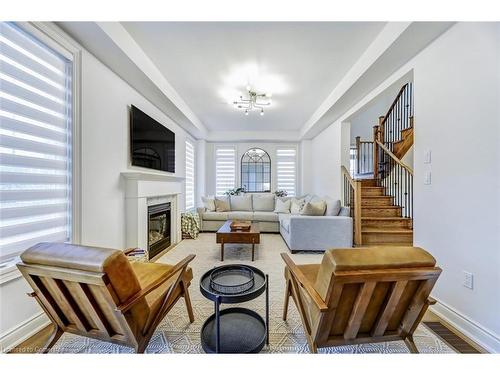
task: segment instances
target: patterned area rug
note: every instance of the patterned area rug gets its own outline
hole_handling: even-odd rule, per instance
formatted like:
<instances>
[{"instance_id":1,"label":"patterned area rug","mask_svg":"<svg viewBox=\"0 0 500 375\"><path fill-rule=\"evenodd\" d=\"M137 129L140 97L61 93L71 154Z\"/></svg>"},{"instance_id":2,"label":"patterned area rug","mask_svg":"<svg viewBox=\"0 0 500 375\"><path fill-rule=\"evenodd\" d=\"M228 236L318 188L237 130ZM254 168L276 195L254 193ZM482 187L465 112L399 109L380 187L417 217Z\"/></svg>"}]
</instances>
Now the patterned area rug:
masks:
<instances>
[{"instance_id":1,"label":"patterned area rug","mask_svg":"<svg viewBox=\"0 0 500 375\"><path fill-rule=\"evenodd\" d=\"M225 262L219 261L220 247L215 242L215 233L202 233L197 240L185 240L157 261L159 262L173 264L190 254L195 254L196 258L191 263L194 275L190 290L195 318L195 323L189 323L183 298L171 310L155 332L146 351L148 353L203 353L200 341L200 333L203 323L213 313L214 305L200 294L198 282L203 273L212 268L221 264L236 263L250 264L269 274L270 286L270 346L263 349L262 353L309 353L300 317L293 302L290 303L288 318L286 322L281 319L284 297L284 278L283 273L284 265L279 253L290 252L279 234L261 234L261 244L256 249L256 261L251 263L251 247L246 245L225 245ZM131 348L65 333L51 351L55 353L134 353ZM319 349L319 353L409 353L408 349L402 341L387 343L352 345L331 348ZM421 324L414 335L416 344L421 353L454 353L454 350L432 333L428 328ZM319 263L323 254L302 253L291 255L296 263ZM264 294L256 299L240 305L251 309L264 316L265 312L265 298Z\"/></svg>"}]
</instances>

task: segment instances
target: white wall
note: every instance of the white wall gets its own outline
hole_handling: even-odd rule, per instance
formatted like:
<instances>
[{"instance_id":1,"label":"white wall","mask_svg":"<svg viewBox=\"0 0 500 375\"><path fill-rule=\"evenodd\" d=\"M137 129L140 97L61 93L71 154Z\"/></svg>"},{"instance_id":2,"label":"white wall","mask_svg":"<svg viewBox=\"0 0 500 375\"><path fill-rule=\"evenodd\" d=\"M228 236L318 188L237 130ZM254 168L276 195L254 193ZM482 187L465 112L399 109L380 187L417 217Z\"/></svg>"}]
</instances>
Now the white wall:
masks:
<instances>
[{"instance_id":1,"label":"white wall","mask_svg":"<svg viewBox=\"0 0 500 375\"><path fill-rule=\"evenodd\" d=\"M415 209L414 240L415 244L429 250L444 270L432 294L445 306L438 306L439 311L446 313L447 307L459 315L455 319L465 325L459 318L472 323L467 329L483 329L482 338L490 348L500 352L500 153L499 131L500 127L500 23L459 23L416 57L414 62L415 92L415 140L414 153L415 175ZM462 286L464 270L474 273L474 290ZM432 171L432 185L423 185L425 171ZM427 149L432 151L431 165L424 164L424 154ZM490 341L485 337L491 333Z\"/></svg>"},{"instance_id":2,"label":"white wall","mask_svg":"<svg viewBox=\"0 0 500 375\"><path fill-rule=\"evenodd\" d=\"M258 148L262 149L268 153L271 159L271 190L273 193L276 189L276 152L277 148L291 146L297 149L297 192L300 193L300 176L301 172L300 161L300 148L298 143L289 142L283 143L248 142L232 142L228 143L206 142L205 167L206 180L205 189L205 195L214 195L216 182L215 179L215 148L219 145L228 145L235 146L237 151L236 162L236 186L240 186L241 175L240 174L240 165L243 154L251 148Z\"/></svg>"},{"instance_id":3,"label":"white wall","mask_svg":"<svg viewBox=\"0 0 500 375\"><path fill-rule=\"evenodd\" d=\"M116 248L125 248L125 182L120 176L120 172L137 169L130 166L129 147L129 106L133 104L174 132L176 136L176 161L175 176L183 177L185 173L185 140L188 135L185 131L174 123L163 113L88 52L84 51L82 58L82 219L82 244ZM179 198L181 211L184 209L184 196Z\"/></svg>"},{"instance_id":4,"label":"white wall","mask_svg":"<svg viewBox=\"0 0 500 375\"><path fill-rule=\"evenodd\" d=\"M340 192L339 172L341 163L336 147L341 144L340 122L350 116L411 71L414 77L415 127L414 149L405 160L414 164L414 244L424 248L434 255L443 272L432 294L439 301L433 310L489 350L500 352L500 230L500 67L500 23L458 23L437 39L360 102L340 119L312 140L312 159L315 190L322 192ZM463 271L473 272L474 276L474 290L463 287ZM425 150L432 150L432 164L423 164ZM424 175L427 170L432 171L432 185L424 185Z\"/></svg>"}]
</instances>

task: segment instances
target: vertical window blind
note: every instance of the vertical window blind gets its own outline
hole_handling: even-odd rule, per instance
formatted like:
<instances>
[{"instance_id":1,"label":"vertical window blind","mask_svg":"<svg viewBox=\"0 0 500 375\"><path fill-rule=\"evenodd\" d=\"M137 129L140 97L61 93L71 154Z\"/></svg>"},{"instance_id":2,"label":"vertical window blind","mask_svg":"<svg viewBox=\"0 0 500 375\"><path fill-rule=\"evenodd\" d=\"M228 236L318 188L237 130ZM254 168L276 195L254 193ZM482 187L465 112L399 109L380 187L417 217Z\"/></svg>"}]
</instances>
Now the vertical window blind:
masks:
<instances>
[{"instance_id":1,"label":"vertical window blind","mask_svg":"<svg viewBox=\"0 0 500 375\"><path fill-rule=\"evenodd\" d=\"M186 140L185 144L186 148L185 163L186 163L185 178L185 199L186 211L194 210L195 206L195 182L194 178L195 168L195 150L194 146L190 141Z\"/></svg>"},{"instance_id":2,"label":"vertical window blind","mask_svg":"<svg viewBox=\"0 0 500 375\"><path fill-rule=\"evenodd\" d=\"M296 149L292 148L280 148L276 150L277 172L277 190L286 190L289 196L296 196L296 180L297 176L296 169Z\"/></svg>"},{"instance_id":3,"label":"vertical window blind","mask_svg":"<svg viewBox=\"0 0 500 375\"><path fill-rule=\"evenodd\" d=\"M230 189L234 189L236 186L236 149L233 147L216 147L216 195L219 196L224 195L225 192Z\"/></svg>"},{"instance_id":4,"label":"vertical window blind","mask_svg":"<svg viewBox=\"0 0 500 375\"><path fill-rule=\"evenodd\" d=\"M0 24L0 263L8 261L30 246L43 241L69 241L71 237L71 96L72 91L71 75L72 63L61 55L13 24L4 22Z\"/></svg>"}]
</instances>

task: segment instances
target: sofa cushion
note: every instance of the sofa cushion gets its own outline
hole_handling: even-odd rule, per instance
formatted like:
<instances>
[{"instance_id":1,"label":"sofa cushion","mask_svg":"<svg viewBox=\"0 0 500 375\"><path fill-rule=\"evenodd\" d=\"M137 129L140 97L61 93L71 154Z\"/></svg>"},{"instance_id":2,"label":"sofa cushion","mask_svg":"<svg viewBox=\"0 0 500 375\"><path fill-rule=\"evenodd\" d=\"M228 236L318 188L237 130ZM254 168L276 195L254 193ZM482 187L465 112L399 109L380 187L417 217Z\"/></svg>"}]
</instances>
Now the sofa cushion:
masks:
<instances>
[{"instance_id":1,"label":"sofa cushion","mask_svg":"<svg viewBox=\"0 0 500 375\"><path fill-rule=\"evenodd\" d=\"M342 216L347 217L351 216L350 209L349 207L341 207L339 212L337 216Z\"/></svg>"},{"instance_id":2,"label":"sofa cushion","mask_svg":"<svg viewBox=\"0 0 500 375\"><path fill-rule=\"evenodd\" d=\"M252 205L252 196L247 194L248 195L235 196L231 196L230 199L230 203L231 211L251 211L253 210Z\"/></svg>"},{"instance_id":3,"label":"sofa cushion","mask_svg":"<svg viewBox=\"0 0 500 375\"><path fill-rule=\"evenodd\" d=\"M231 220L240 220L249 221L253 220L253 212L243 211L231 211L229 212L228 213L228 219Z\"/></svg>"},{"instance_id":4,"label":"sofa cushion","mask_svg":"<svg viewBox=\"0 0 500 375\"><path fill-rule=\"evenodd\" d=\"M215 198L213 197L201 197L202 201L207 212L208 211L215 211L216 209L215 202Z\"/></svg>"},{"instance_id":5,"label":"sofa cushion","mask_svg":"<svg viewBox=\"0 0 500 375\"><path fill-rule=\"evenodd\" d=\"M215 203L216 211L219 212L225 212L230 211L231 207L230 209L229 197L225 196L216 196L215 199Z\"/></svg>"},{"instance_id":6,"label":"sofa cushion","mask_svg":"<svg viewBox=\"0 0 500 375\"><path fill-rule=\"evenodd\" d=\"M224 221L228 220L228 212L207 212L209 211L202 213L202 218L203 220L212 221Z\"/></svg>"},{"instance_id":7,"label":"sofa cushion","mask_svg":"<svg viewBox=\"0 0 500 375\"><path fill-rule=\"evenodd\" d=\"M306 203L304 199L301 199L293 198L291 201L290 213L293 214L297 215L300 214L301 211L305 204Z\"/></svg>"},{"instance_id":8,"label":"sofa cushion","mask_svg":"<svg viewBox=\"0 0 500 375\"><path fill-rule=\"evenodd\" d=\"M340 200L328 199L326 199L326 209L325 216L338 216L341 208L341 204Z\"/></svg>"},{"instance_id":9,"label":"sofa cushion","mask_svg":"<svg viewBox=\"0 0 500 375\"><path fill-rule=\"evenodd\" d=\"M326 204L324 201L320 200L319 201L306 203L301 211L301 215L308 216L323 216L325 212L326 208Z\"/></svg>"},{"instance_id":10,"label":"sofa cushion","mask_svg":"<svg viewBox=\"0 0 500 375\"><path fill-rule=\"evenodd\" d=\"M255 221L272 222L277 222L279 219L278 214L274 212L259 211L255 211L253 216L253 220Z\"/></svg>"},{"instance_id":11,"label":"sofa cushion","mask_svg":"<svg viewBox=\"0 0 500 375\"><path fill-rule=\"evenodd\" d=\"M277 213L290 213L291 201L291 199L284 200L283 198L276 198L276 204L274 212Z\"/></svg>"},{"instance_id":12,"label":"sofa cushion","mask_svg":"<svg viewBox=\"0 0 500 375\"><path fill-rule=\"evenodd\" d=\"M275 206L275 198L274 194L254 194L252 195L253 205L253 210L256 211L262 211L271 212L274 210Z\"/></svg>"}]
</instances>

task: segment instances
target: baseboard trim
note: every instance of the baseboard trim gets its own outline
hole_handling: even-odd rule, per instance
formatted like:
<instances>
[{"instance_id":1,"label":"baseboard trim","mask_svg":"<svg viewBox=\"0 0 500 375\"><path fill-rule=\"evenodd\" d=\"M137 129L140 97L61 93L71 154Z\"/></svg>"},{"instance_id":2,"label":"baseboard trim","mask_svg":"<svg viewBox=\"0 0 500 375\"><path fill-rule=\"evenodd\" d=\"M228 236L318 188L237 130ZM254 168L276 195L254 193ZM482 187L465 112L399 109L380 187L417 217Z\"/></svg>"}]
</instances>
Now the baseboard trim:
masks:
<instances>
[{"instance_id":1,"label":"baseboard trim","mask_svg":"<svg viewBox=\"0 0 500 375\"><path fill-rule=\"evenodd\" d=\"M442 319L452 327L459 331L490 353L500 353L500 337L499 337L478 323L473 321L444 303L439 301L435 305L430 307L431 312L432 312Z\"/></svg>"},{"instance_id":2,"label":"baseboard trim","mask_svg":"<svg viewBox=\"0 0 500 375\"><path fill-rule=\"evenodd\" d=\"M47 316L44 312L39 312L41 313L36 314L30 318L16 326L0 337L0 353L5 353L11 350L50 324L50 321Z\"/></svg>"}]
</instances>

